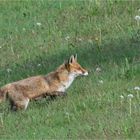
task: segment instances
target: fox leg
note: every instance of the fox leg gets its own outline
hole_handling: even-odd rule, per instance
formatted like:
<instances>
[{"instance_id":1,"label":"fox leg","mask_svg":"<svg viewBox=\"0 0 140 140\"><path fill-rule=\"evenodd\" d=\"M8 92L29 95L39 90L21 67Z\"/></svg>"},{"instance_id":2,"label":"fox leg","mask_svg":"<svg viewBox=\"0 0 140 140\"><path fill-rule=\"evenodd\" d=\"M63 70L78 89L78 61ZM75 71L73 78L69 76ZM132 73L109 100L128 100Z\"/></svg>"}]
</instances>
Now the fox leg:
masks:
<instances>
[{"instance_id":1,"label":"fox leg","mask_svg":"<svg viewBox=\"0 0 140 140\"><path fill-rule=\"evenodd\" d=\"M25 98L21 100L15 100L17 101L11 100L10 102L11 106L11 110L16 111L20 109L22 109L26 110L28 106L29 102L29 98Z\"/></svg>"},{"instance_id":2,"label":"fox leg","mask_svg":"<svg viewBox=\"0 0 140 140\"><path fill-rule=\"evenodd\" d=\"M27 98L25 99L13 101L15 100L11 100L10 102L11 106L11 110L16 111L20 109L22 109L26 110L28 106L29 102L29 99Z\"/></svg>"},{"instance_id":3,"label":"fox leg","mask_svg":"<svg viewBox=\"0 0 140 140\"><path fill-rule=\"evenodd\" d=\"M66 94L66 92L54 91L55 92L52 92L51 91L50 96L65 96Z\"/></svg>"},{"instance_id":4,"label":"fox leg","mask_svg":"<svg viewBox=\"0 0 140 140\"><path fill-rule=\"evenodd\" d=\"M13 100L10 99L10 109L13 111L17 111L17 108Z\"/></svg>"},{"instance_id":5,"label":"fox leg","mask_svg":"<svg viewBox=\"0 0 140 140\"><path fill-rule=\"evenodd\" d=\"M56 99L57 95L51 95L50 98L52 100Z\"/></svg>"},{"instance_id":6,"label":"fox leg","mask_svg":"<svg viewBox=\"0 0 140 140\"><path fill-rule=\"evenodd\" d=\"M66 92L62 92L56 91L54 92L52 92L50 96L51 99L55 99L58 95L59 96L65 97L67 95Z\"/></svg>"},{"instance_id":7,"label":"fox leg","mask_svg":"<svg viewBox=\"0 0 140 140\"><path fill-rule=\"evenodd\" d=\"M22 92L16 92L12 93L14 92L9 92L9 97L11 108L11 110L15 111L19 109L23 109L26 110L29 103L29 98L25 96L24 95Z\"/></svg>"},{"instance_id":8,"label":"fox leg","mask_svg":"<svg viewBox=\"0 0 140 140\"><path fill-rule=\"evenodd\" d=\"M17 102L17 106L19 109L23 109L26 110L28 106L29 102L29 98L25 98L21 101L17 101L16 104Z\"/></svg>"}]
</instances>

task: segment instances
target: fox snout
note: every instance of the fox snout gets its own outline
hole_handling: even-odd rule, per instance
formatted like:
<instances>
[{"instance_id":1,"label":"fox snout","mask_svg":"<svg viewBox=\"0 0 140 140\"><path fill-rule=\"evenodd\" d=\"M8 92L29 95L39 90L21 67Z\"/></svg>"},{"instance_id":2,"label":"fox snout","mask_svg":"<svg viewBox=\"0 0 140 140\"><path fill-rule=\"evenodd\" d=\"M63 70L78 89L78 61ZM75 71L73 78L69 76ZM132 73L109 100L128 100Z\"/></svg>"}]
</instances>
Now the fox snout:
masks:
<instances>
[{"instance_id":1,"label":"fox snout","mask_svg":"<svg viewBox=\"0 0 140 140\"><path fill-rule=\"evenodd\" d=\"M86 69L82 68L81 69L81 75L83 76L87 76L88 75L88 71Z\"/></svg>"},{"instance_id":2,"label":"fox snout","mask_svg":"<svg viewBox=\"0 0 140 140\"><path fill-rule=\"evenodd\" d=\"M83 74L83 76L88 76L88 71L85 71Z\"/></svg>"}]
</instances>

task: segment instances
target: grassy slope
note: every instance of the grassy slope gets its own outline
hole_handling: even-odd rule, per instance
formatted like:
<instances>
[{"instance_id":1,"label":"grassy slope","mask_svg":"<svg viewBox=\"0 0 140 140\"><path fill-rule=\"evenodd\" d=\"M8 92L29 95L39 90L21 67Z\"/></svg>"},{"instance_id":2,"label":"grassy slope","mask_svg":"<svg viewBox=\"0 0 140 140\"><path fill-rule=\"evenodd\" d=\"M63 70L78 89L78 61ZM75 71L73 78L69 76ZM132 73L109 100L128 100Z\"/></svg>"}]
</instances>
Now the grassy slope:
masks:
<instances>
[{"instance_id":1,"label":"grassy slope","mask_svg":"<svg viewBox=\"0 0 140 140\"><path fill-rule=\"evenodd\" d=\"M69 89L67 98L63 99L58 99L54 101L44 100L36 102L31 102L26 112L23 111L14 113L7 110L8 103L1 104L0 109L0 139L17 139L21 138L26 139L57 138L88 139L95 138L93 139L138 138L140 137L140 123L139 119L140 113L140 92L136 93L136 91L132 90L135 86L140 86L140 48L139 46L140 42L139 25L134 19L135 15L140 14L138 10L140 3L139 1L101 1L47 1L43 0L41 1L22 1L16 2L4 1L0 1L0 76L0 84L1 86L9 82L15 81L32 75L45 74L54 69L73 53L77 53L79 61L81 64L89 69L90 73L89 77L82 78L78 78ZM129 94L133 94L132 105L132 112L130 115L130 102L127 96ZM102 71L99 73L95 72L96 67L101 67ZM124 96L123 100L120 99L120 95ZM37 22L43 24L38 27ZM103 79L103 84L98 83ZM9 68L11 71L7 72Z\"/></svg>"}]
</instances>

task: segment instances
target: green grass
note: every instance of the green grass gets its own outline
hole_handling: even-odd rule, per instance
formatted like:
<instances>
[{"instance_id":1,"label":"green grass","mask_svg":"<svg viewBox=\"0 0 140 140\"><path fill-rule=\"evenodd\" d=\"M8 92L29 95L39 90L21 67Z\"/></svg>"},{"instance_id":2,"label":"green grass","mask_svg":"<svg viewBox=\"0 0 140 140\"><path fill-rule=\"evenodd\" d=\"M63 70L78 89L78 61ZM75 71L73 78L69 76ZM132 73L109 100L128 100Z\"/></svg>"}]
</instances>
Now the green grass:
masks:
<instances>
[{"instance_id":1,"label":"green grass","mask_svg":"<svg viewBox=\"0 0 140 140\"><path fill-rule=\"evenodd\" d=\"M53 101L46 99L36 102L32 101L26 111L13 112L9 111L7 102L0 105L0 139L75 139L140 139L140 123L139 119L140 113L140 91L133 90L135 86L140 86L140 29L139 23L133 18L137 15L140 15L139 9L140 1L134 1L108 0L107 1L99 0L90 1L66 0L49 1L45 0L26 1L8 1L4 0L0 2L0 87L9 82L16 81L34 75L46 74L57 67L72 54L78 53L78 62L89 70L89 76L77 79L68 90L68 96L63 99L59 98ZM132 93L134 97L130 100L127 96ZM97 67L101 67L101 73L96 72ZM41 27L36 24L41 22ZM119 98L123 95L124 99ZM99 83L102 79L103 83Z\"/></svg>"}]
</instances>

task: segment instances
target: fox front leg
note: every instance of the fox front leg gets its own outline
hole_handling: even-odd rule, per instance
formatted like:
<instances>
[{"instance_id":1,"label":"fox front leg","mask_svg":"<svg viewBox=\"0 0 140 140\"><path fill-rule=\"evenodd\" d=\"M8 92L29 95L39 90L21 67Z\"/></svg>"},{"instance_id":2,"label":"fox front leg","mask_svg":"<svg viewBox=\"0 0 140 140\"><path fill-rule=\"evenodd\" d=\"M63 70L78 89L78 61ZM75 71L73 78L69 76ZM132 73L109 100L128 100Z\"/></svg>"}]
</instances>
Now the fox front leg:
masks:
<instances>
[{"instance_id":1,"label":"fox front leg","mask_svg":"<svg viewBox=\"0 0 140 140\"><path fill-rule=\"evenodd\" d=\"M62 92L57 91L53 92L52 92L50 96L52 100L53 98L54 100L57 96L61 96L64 97L68 94L66 92Z\"/></svg>"}]
</instances>

